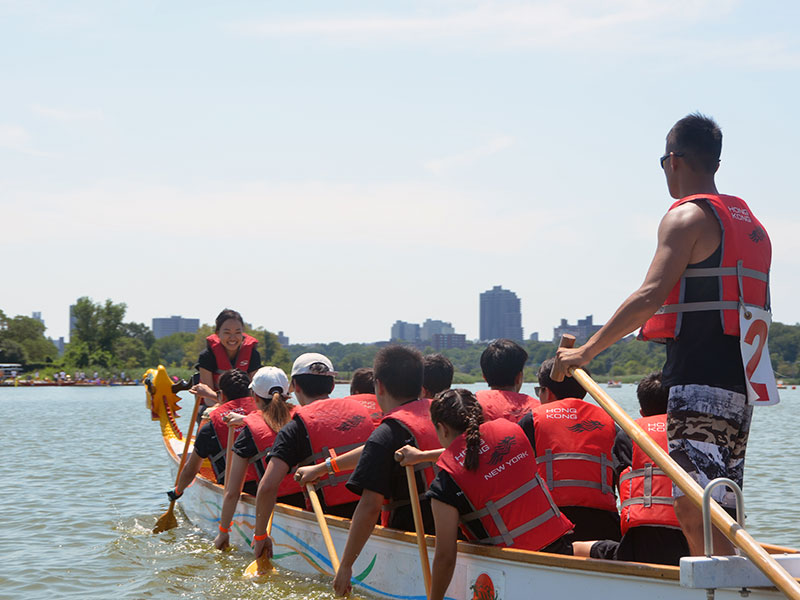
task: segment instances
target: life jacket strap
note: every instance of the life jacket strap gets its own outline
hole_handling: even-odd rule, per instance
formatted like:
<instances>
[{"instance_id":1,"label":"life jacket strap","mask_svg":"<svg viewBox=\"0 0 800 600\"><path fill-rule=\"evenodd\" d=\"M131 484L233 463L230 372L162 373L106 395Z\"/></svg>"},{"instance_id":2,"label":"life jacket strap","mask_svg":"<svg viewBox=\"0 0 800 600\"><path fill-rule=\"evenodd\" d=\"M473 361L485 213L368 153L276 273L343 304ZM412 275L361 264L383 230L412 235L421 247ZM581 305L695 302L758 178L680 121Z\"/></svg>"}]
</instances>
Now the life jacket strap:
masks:
<instances>
[{"instance_id":1,"label":"life jacket strap","mask_svg":"<svg viewBox=\"0 0 800 600\"><path fill-rule=\"evenodd\" d=\"M553 453L551 449L547 449L544 456L540 456L536 458L537 464L545 463L546 477L547 486L551 491L556 488L569 487L586 487L596 489L600 489L603 494L609 494L613 493L612 485L608 480L608 469L613 469L613 464L603 452L599 457L585 453L569 452L565 452ZM600 483L589 481L573 479L564 479L557 481L554 480L553 469L553 462L560 460L582 460L601 464Z\"/></svg>"}]
</instances>

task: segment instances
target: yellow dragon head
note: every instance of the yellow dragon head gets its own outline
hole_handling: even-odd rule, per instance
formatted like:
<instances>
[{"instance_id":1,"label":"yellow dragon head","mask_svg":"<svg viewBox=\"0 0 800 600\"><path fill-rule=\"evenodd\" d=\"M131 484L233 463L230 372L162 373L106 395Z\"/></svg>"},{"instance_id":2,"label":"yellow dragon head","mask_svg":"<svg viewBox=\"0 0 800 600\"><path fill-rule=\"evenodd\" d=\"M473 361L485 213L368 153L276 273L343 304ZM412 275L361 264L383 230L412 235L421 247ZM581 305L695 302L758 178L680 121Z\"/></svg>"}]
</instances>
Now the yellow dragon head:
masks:
<instances>
[{"instance_id":1,"label":"yellow dragon head","mask_svg":"<svg viewBox=\"0 0 800 600\"><path fill-rule=\"evenodd\" d=\"M176 420L180 408L179 403L181 398L175 393L181 389L187 389L180 383L173 383L164 366L160 364L157 369L148 369L144 374L142 380L146 390L146 407L150 410L152 419L160 422L162 434L165 438L170 437L181 440L183 435L178 426Z\"/></svg>"}]
</instances>

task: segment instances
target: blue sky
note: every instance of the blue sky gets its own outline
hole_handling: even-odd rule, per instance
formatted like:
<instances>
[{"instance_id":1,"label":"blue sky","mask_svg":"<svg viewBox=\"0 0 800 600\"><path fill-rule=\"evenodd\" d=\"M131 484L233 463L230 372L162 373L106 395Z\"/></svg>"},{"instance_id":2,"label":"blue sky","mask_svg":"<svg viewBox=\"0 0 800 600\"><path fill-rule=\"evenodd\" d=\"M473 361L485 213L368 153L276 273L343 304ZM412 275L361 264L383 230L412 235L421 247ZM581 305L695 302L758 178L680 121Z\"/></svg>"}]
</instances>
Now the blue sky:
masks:
<instances>
[{"instance_id":1,"label":"blue sky","mask_svg":"<svg viewBox=\"0 0 800 600\"><path fill-rule=\"evenodd\" d=\"M775 321L800 322L798 264L800 260L800 223L795 213L800 55L800 4L787 2L580 0L529 2L145 2L0 2L0 248L7 268L0 291L0 308L13 315L41 311L52 336L66 335L68 305L81 295L127 303L130 321L177 314L210 322L222 307L238 308L249 322L286 333L293 342L385 340L394 320L444 319L472 339L478 335L478 294L499 284L521 296L525 337L535 330L547 339L561 317L574 321L591 313L601 324L641 281L654 249L656 225L671 202L657 160L663 152L665 134L676 120L696 109L717 118L725 134L718 188L744 198L767 227L773 240L773 307Z\"/></svg>"}]
</instances>

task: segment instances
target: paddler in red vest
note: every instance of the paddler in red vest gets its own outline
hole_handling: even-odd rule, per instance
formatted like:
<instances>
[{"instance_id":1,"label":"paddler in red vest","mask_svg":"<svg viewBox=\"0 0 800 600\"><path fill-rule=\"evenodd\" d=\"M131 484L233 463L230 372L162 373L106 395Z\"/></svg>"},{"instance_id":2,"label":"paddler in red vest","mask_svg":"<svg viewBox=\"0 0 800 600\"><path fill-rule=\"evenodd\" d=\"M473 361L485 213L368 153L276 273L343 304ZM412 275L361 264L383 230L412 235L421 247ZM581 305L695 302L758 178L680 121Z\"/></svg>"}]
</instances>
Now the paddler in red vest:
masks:
<instances>
[{"instance_id":1,"label":"paddler in red vest","mask_svg":"<svg viewBox=\"0 0 800 600\"><path fill-rule=\"evenodd\" d=\"M291 420L294 407L287 404L289 396L289 381L282 369L272 366L265 366L256 372L249 386L250 391L257 409L244 417L242 430L236 439L232 451L232 457L220 515L219 533L214 542L217 549L222 549L229 544L229 534L236 505L246 482L260 480L266 469L265 457L269 453L279 430ZM302 508L306 506L301 487L287 474L278 491L278 502L289 504Z\"/></svg>"},{"instance_id":2,"label":"paddler in red vest","mask_svg":"<svg viewBox=\"0 0 800 600\"><path fill-rule=\"evenodd\" d=\"M614 452L619 478L619 493L621 508L621 525L622 539L618 542L610 540L574 542L573 547L575 555L597 558L672 565L678 566L681 557L689 554L688 544L682 532L673 508L672 482L621 429L617 435ZM637 389L641 418L636 422L667 451L666 418L668 391L663 387L660 372L654 372L643 378L639 383Z\"/></svg>"},{"instance_id":3,"label":"paddler in red vest","mask_svg":"<svg viewBox=\"0 0 800 600\"><path fill-rule=\"evenodd\" d=\"M745 453L752 413L752 403L769 404L778 400L766 342L770 318L768 281L771 258L771 244L766 230L741 198L719 194L715 182L723 135L713 119L694 113L678 121L667 134L665 154L660 159L670 195L677 200L662 219L658 231L658 246L642 286L624 301L607 323L580 348L558 350L556 377L570 366L584 366L601 352L639 326L644 339L665 341L667 358L663 370L663 384L670 389L666 421L670 456L703 487L712 479L725 476L742 485ZM703 554L702 513L676 488L675 510L693 555ZM734 495L722 486L715 488L712 497L731 512L735 506ZM734 548L721 533L714 531L715 554L730 554Z\"/></svg>"},{"instance_id":4,"label":"paddler in red vest","mask_svg":"<svg viewBox=\"0 0 800 600\"><path fill-rule=\"evenodd\" d=\"M454 368L450 360L440 354L431 354L423 356L423 383L421 397L432 399L440 392L450 388L454 372ZM294 477L302 486L306 483L315 483L326 475L325 466L321 465L299 467ZM351 395L367 389L366 379L368 372L370 389L374 390L374 377L372 368L363 368L355 370L351 383ZM337 460L341 469L353 469L357 465L363 450L363 445L340 456ZM376 426L380 424L383 414L378 406L379 416ZM429 459L418 462L435 461L438 455ZM358 398L365 398L367 395L359 395ZM414 448L409 446L411 453Z\"/></svg>"},{"instance_id":5,"label":"paddler in red vest","mask_svg":"<svg viewBox=\"0 0 800 600\"><path fill-rule=\"evenodd\" d=\"M428 492L435 523L436 546L432 570L431 600L442 600L452 577L456 561L459 525L467 540L483 544L535 551L572 554L571 546L563 536L574 526L558 509L537 471L536 462L531 444L521 427L505 419L484 422L481 407L471 392L462 389L444 391L433 400L430 412L440 443L445 449L437 462L439 470Z\"/></svg>"},{"instance_id":6,"label":"paddler in red vest","mask_svg":"<svg viewBox=\"0 0 800 600\"><path fill-rule=\"evenodd\" d=\"M554 358L543 362L538 371L541 405L525 415L519 423L532 442L540 477L544 480L556 504L575 526L571 540L620 539L620 521L616 506L614 461L613 452L617 429L613 420L599 407L583 400L586 392L574 378L567 377L561 382L552 381L550 374Z\"/></svg>"},{"instance_id":7,"label":"paddler in red vest","mask_svg":"<svg viewBox=\"0 0 800 600\"><path fill-rule=\"evenodd\" d=\"M234 369L223 373L219 380L220 392L215 392L204 384L198 384L190 390L192 394L215 398L219 395L221 404L211 411L209 420L201 426L194 441L193 452L188 458L181 473L178 484L174 490L168 493L170 499L180 497L184 489L191 484L200 469L203 459L209 458L218 483L224 485L225 461L228 433L228 423L234 415L245 416L257 409L249 390L250 378L245 372ZM246 493L255 494L257 481L253 480L245 484ZM236 435L241 432L241 424L234 430Z\"/></svg>"},{"instance_id":8,"label":"paddler in red vest","mask_svg":"<svg viewBox=\"0 0 800 600\"><path fill-rule=\"evenodd\" d=\"M372 369L367 367L362 367L354 371L351 379L350 390L350 397L362 403L370 412L373 422L376 427L380 424L383 414L377 402L377 398L374 392L374 379ZM351 466L354 467L358 460Z\"/></svg>"},{"instance_id":9,"label":"paddler in red vest","mask_svg":"<svg viewBox=\"0 0 800 600\"><path fill-rule=\"evenodd\" d=\"M268 465L258 487L253 549L256 557L265 552L272 557L272 543L266 534L266 527L281 487L290 471L299 464L311 464L324 463L330 475L317 484L320 502L326 513L348 518L352 517L359 497L344 486L351 471L338 468L337 456L363 444L374 429L369 410L361 403L348 397L335 399L328 398L335 385L335 373L332 363L326 356L316 353L304 353L297 358L292 367L290 388L300 405L295 411L291 421L280 430L267 457Z\"/></svg>"},{"instance_id":10,"label":"paddler in red vest","mask_svg":"<svg viewBox=\"0 0 800 600\"><path fill-rule=\"evenodd\" d=\"M261 365L261 359L257 349L258 340L244 332L244 323L241 315L236 311L227 308L220 312L215 321L215 333L206 338L207 347L199 356L197 365L200 375L200 382L217 391L218 381L222 373L234 368L246 372L251 378Z\"/></svg>"},{"instance_id":11,"label":"paddler in red vest","mask_svg":"<svg viewBox=\"0 0 800 600\"><path fill-rule=\"evenodd\" d=\"M421 398L424 367L421 354L416 349L394 345L382 348L376 355L373 366L376 394L384 415L381 425L369 436L358 464L347 484L348 489L362 496L352 519L348 538L334 582L334 589L339 596L349 590L353 564L363 548L380 515L383 525L409 531L414 530L407 480L404 469L395 461L394 452L407 444L424 450L435 449L440 445L430 418L430 400ZM417 473L418 492L422 495L433 478L433 464ZM429 500L423 499L421 505L426 531L433 533Z\"/></svg>"},{"instance_id":12,"label":"paddler in red vest","mask_svg":"<svg viewBox=\"0 0 800 600\"><path fill-rule=\"evenodd\" d=\"M490 343L481 355L480 362L483 377L491 389L478 391L476 397L483 408L485 421L500 418L505 418L515 423L519 421L525 413L540 405L536 398L520 393L524 378L523 371L528 358L527 351L514 341L507 339L499 339Z\"/></svg>"}]
</instances>

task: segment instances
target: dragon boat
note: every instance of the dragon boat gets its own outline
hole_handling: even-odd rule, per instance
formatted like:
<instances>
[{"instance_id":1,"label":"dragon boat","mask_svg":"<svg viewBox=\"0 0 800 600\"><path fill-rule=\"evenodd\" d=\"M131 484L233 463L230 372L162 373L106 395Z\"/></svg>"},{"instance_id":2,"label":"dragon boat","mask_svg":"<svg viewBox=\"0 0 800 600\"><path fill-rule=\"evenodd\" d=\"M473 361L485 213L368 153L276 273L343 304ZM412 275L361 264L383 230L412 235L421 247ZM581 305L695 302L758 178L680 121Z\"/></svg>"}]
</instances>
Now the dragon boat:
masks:
<instances>
[{"instance_id":1,"label":"dragon boat","mask_svg":"<svg viewBox=\"0 0 800 600\"><path fill-rule=\"evenodd\" d=\"M446 595L447 600L514 600L534 597L555 598L600 598L661 600L714 598L733 600L746 596L752 600L772 599L784 597L755 566L742 557L718 557L683 560L680 567L576 557L480 545L459 541L457 565ZM377 525L353 567L353 592L373 597L400 600L426 600L425 586L415 534ZM278 503L274 512L271 534L274 544L273 564L301 575L334 575L314 513ZM180 397L172 391L173 383L163 366L145 372L146 404L153 420L159 422L172 474L175 478L185 443L184 435L177 425ZM212 538L217 534L224 488L216 483L210 464L206 460L192 485L187 488L178 502L189 521ZM249 551L255 523L255 497L242 493L231 524L230 540L232 545L244 551L242 569L253 559ZM781 565L794 577L800 576L800 553L793 549L763 544L766 549L781 560ZM337 552L341 555L348 536L350 520L326 514L327 523ZM429 559L432 563L435 537L426 536Z\"/></svg>"}]
</instances>

